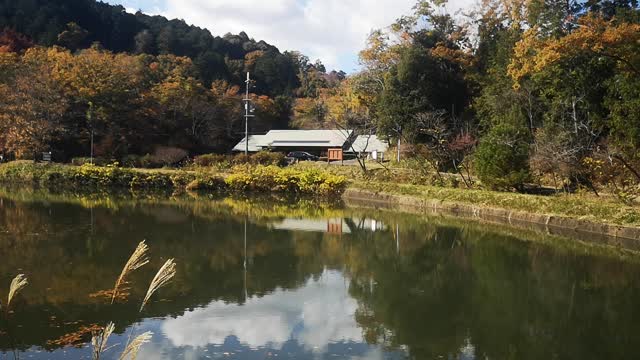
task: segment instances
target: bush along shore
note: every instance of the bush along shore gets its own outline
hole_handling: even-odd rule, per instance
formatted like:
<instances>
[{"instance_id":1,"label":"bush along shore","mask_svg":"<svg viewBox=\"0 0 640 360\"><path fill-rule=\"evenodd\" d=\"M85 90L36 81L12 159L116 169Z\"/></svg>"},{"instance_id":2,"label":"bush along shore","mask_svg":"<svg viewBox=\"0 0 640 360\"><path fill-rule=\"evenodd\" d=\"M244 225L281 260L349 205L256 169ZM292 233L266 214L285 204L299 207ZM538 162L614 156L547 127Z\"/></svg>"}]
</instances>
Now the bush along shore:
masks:
<instances>
[{"instance_id":1,"label":"bush along shore","mask_svg":"<svg viewBox=\"0 0 640 360\"><path fill-rule=\"evenodd\" d=\"M345 191L347 184L346 177L332 174L316 169L281 168L276 166L236 166L224 173L211 172L206 170L194 171L170 170L145 170L122 168L114 166L98 166L87 164L80 166L49 164L40 164L28 162L14 162L0 165L0 182L53 188L116 189L147 190L171 190L208 191L238 193L265 192L295 194L314 196L338 197Z\"/></svg>"},{"instance_id":2,"label":"bush along shore","mask_svg":"<svg viewBox=\"0 0 640 360\"><path fill-rule=\"evenodd\" d=\"M585 194L541 196L473 189L466 189L437 186L404 184L401 176L396 175L396 179L363 179L339 167L324 168L311 166L300 166L280 167L273 165L226 165L222 168L218 166L193 166L192 170L136 169L107 166L83 165L79 166L25 162L14 162L0 165L0 182L76 191L108 190L163 191L197 191L224 194L267 194L299 195L331 199L350 196L348 190L368 192L367 199L396 203L393 196L408 197L411 202L422 201L446 203L450 206L457 204L463 206L472 206L476 209L501 209L535 215L559 217L598 224L618 225L628 227L640 228L640 208L619 203L612 198L594 198Z\"/></svg>"}]
</instances>

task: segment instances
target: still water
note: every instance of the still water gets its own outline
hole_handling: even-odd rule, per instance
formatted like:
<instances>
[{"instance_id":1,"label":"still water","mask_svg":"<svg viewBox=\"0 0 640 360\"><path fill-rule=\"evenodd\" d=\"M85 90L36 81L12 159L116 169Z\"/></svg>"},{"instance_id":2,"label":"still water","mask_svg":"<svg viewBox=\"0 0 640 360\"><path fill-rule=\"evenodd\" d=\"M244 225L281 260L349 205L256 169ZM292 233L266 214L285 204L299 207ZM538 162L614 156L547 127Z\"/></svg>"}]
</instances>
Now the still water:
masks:
<instances>
[{"instance_id":1,"label":"still water","mask_svg":"<svg viewBox=\"0 0 640 360\"><path fill-rule=\"evenodd\" d=\"M635 359L640 355L640 261L636 256L524 231L442 217L415 216L385 211L331 207L304 200L296 203L197 198L74 197L35 191L0 191L0 295L4 305L10 280L19 272L27 275L30 285L15 299L9 313L2 312L0 331L0 359L90 359L88 327L114 322L117 328L102 359L117 359L128 336L153 331L153 338L141 350L138 359ZM112 305L99 291L111 288L136 244L146 238L152 261L129 278L128 297ZM170 257L178 263L175 281L155 294L142 313L137 312L149 282L160 265Z\"/></svg>"}]
</instances>

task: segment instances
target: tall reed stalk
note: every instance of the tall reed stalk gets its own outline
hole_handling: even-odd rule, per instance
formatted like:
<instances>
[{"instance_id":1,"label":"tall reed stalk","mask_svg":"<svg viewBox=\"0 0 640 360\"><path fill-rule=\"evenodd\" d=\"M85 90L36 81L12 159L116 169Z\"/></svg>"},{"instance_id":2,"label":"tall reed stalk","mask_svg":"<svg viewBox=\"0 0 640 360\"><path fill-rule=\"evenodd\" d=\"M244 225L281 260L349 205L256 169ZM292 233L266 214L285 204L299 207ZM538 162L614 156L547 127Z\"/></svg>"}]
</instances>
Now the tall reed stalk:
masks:
<instances>
[{"instance_id":1,"label":"tall reed stalk","mask_svg":"<svg viewBox=\"0 0 640 360\"><path fill-rule=\"evenodd\" d=\"M153 334L152 332L146 332L139 335L132 341L128 344L123 352L119 358L119 360L123 360L128 358L130 360L135 360L137 357L139 351L143 344L149 342Z\"/></svg>"},{"instance_id":2,"label":"tall reed stalk","mask_svg":"<svg viewBox=\"0 0 640 360\"><path fill-rule=\"evenodd\" d=\"M109 322L107 326L100 331L94 332L92 337L91 342L93 348L92 355L92 360L99 360L103 352L107 349L107 345L108 339L114 330L115 326L113 322Z\"/></svg>"},{"instance_id":3,"label":"tall reed stalk","mask_svg":"<svg viewBox=\"0 0 640 360\"><path fill-rule=\"evenodd\" d=\"M140 242L123 268L121 273L116 282L113 290L111 302L113 304L118 293L119 288L123 283L127 275L132 272L147 264L149 260L147 256L148 251L148 247L144 241Z\"/></svg>"},{"instance_id":4,"label":"tall reed stalk","mask_svg":"<svg viewBox=\"0 0 640 360\"><path fill-rule=\"evenodd\" d=\"M19 359L19 354L16 348L12 337L11 336L9 316L9 308L14 297L24 289L28 284L28 280L24 274L18 274L11 282L8 295L7 302L3 310L2 304L0 300L0 309L5 311L8 335L11 345L13 349L13 353L14 359ZM0 312L0 321L2 315Z\"/></svg>"},{"instance_id":5,"label":"tall reed stalk","mask_svg":"<svg viewBox=\"0 0 640 360\"><path fill-rule=\"evenodd\" d=\"M159 289L164 286L175 276L176 272L175 267L176 265L174 259L168 259L165 263L159 270L154 277L144 298L139 311L141 312L148 301L155 292Z\"/></svg>"},{"instance_id":6,"label":"tall reed stalk","mask_svg":"<svg viewBox=\"0 0 640 360\"><path fill-rule=\"evenodd\" d=\"M28 285L28 280L24 274L18 274L11 282L7 301L6 305L7 311L14 297L23 289ZM2 308L0 302L0 309Z\"/></svg>"},{"instance_id":7,"label":"tall reed stalk","mask_svg":"<svg viewBox=\"0 0 640 360\"><path fill-rule=\"evenodd\" d=\"M113 304L120 288L125 281L125 278L132 272L147 264L149 260L147 256L149 248L144 241L141 241L123 268L120 275L116 281L113 291L111 302ZM169 259L163 265L156 274L152 280L140 307L139 312L141 312L150 299L157 290L166 285L176 274L176 265L174 259ZM133 334L135 330L135 323L129 335L125 348L119 358L121 360L135 360L142 345L150 341L153 333L147 332L141 334L131 340ZM102 332L95 333L91 341L93 348L93 360L99 360L100 356L104 351L109 337L113 331L114 327L114 323L109 323Z\"/></svg>"}]
</instances>

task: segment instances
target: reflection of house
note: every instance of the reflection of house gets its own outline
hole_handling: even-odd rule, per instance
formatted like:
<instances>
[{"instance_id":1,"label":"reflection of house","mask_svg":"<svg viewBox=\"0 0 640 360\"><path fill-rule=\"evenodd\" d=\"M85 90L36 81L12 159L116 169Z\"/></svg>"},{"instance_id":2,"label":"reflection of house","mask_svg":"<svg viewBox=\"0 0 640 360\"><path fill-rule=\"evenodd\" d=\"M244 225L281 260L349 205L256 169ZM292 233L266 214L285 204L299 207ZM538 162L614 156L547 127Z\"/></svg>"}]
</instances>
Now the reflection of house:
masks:
<instances>
[{"instance_id":1,"label":"reflection of house","mask_svg":"<svg viewBox=\"0 0 640 360\"><path fill-rule=\"evenodd\" d=\"M253 135L249 136L249 152L256 152L266 150L282 152L297 151L305 151L317 155L322 155L332 148L340 148L347 150L352 140L353 131L349 130L273 130L264 135ZM232 150L238 152L245 151L246 144L246 140L242 139Z\"/></svg>"},{"instance_id":2,"label":"reflection of house","mask_svg":"<svg viewBox=\"0 0 640 360\"><path fill-rule=\"evenodd\" d=\"M348 234L360 231L369 231L373 232L386 230L386 228L382 222L374 219L364 218L352 218L306 219L286 218L280 222L271 224L274 229L283 230L308 231L313 232L324 232L332 234Z\"/></svg>"},{"instance_id":3,"label":"reflection of house","mask_svg":"<svg viewBox=\"0 0 640 360\"><path fill-rule=\"evenodd\" d=\"M377 160L382 160L386 151L387 151L389 147L389 143L385 140L380 139L375 135L360 135L356 137L353 143L345 152L354 152L361 156L365 156L372 159Z\"/></svg>"},{"instance_id":4,"label":"reflection of house","mask_svg":"<svg viewBox=\"0 0 640 360\"><path fill-rule=\"evenodd\" d=\"M338 228L340 229L339 233L348 233L352 232L342 218L324 219L303 219L287 218L281 221L283 222L273 224L273 228L280 230L294 230L299 231L322 232L336 233Z\"/></svg>"}]
</instances>

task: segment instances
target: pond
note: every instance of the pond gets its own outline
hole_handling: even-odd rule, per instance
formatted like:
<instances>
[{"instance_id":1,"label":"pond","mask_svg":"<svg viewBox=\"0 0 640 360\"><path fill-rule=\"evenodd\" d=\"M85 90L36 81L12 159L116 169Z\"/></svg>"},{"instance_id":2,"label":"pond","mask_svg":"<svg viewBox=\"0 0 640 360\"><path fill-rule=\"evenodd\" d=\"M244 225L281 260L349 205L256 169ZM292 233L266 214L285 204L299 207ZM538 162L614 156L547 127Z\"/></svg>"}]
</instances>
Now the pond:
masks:
<instances>
[{"instance_id":1,"label":"pond","mask_svg":"<svg viewBox=\"0 0 640 360\"><path fill-rule=\"evenodd\" d=\"M30 283L13 301L8 313L2 308L0 335L0 359L91 359L89 328L114 322L116 326L102 359L117 359L129 336L153 331L151 341L142 347L138 359L582 359L636 359L640 342L640 259L634 254L516 229L439 216L418 216L379 210L328 205L306 200L296 202L184 197L69 196L32 190L0 192L0 294L4 306L11 278L24 272ZM132 274L126 287L127 296L112 304L101 291L111 289L123 266L138 243L144 239L149 246L151 262ZM177 262L177 275L170 284L158 291L141 313L138 308L152 277L169 257Z\"/></svg>"}]
</instances>

